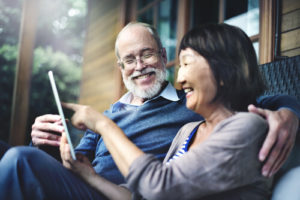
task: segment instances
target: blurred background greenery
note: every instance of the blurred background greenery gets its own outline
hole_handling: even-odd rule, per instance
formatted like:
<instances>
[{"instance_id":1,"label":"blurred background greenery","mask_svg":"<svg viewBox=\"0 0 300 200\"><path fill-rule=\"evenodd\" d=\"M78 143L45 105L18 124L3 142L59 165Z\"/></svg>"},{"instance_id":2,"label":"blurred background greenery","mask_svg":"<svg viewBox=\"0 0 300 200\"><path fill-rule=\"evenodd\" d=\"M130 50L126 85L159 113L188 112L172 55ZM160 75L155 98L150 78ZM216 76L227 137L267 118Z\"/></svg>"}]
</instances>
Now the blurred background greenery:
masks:
<instances>
[{"instance_id":1,"label":"blurred background greenery","mask_svg":"<svg viewBox=\"0 0 300 200\"><path fill-rule=\"evenodd\" d=\"M87 7L85 0L42 0L39 5L39 13L35 43L32 73L31 80L29 113L26 132L27 142L30 141L31 126L37 116L48 113L57 113L57 109L54 100L47 75L47 71L52 70L54 73L60 95L61 101L77 102L79 94L79 86L81 74L82 56L82 49L84 44ZM18 53L19 32L22 13L23 0L0 0L0 127L0 139L8 143L14 82L16 65Z\"/></svg>"}]
</instances>

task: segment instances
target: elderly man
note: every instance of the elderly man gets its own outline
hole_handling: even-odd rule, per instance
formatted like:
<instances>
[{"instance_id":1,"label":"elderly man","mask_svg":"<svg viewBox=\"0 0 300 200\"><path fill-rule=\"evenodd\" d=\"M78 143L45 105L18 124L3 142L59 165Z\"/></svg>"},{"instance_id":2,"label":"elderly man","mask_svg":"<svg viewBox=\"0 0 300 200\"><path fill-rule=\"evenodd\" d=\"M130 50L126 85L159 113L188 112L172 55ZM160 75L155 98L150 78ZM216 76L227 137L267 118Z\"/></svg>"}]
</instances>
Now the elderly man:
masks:
<instances>
[{"instance_id":1,"label":"elderly man","mask_svg":"<svg viewBox=\"0 0 300 200\"><path fill-rule=\"evenodd\" d=\"M109 108L104 114L117 123L130 139L145 152L154 154L159 158L163 158L169 147L173 138L181 126L187 122L200 120L199 116L185 108L185 94L181 91L176 91L171 84L165 81L165 75L166 53L155 30L150 25L139 23L131 23L120 32L116 41L116 53L125 85L129 92ZM1 175L0 180L0 199L14 198L47 199L91 199L104 197L94 189L99 190L109 198L123 198L110 192L117 184L124 183L124 180L114 163L100 136L88 130L76 148L76 152L84 154L78 157L78 161L88 164L86 157L92 160L92 165L95 172L101 176L95 176L97 185L90 186L51 157L35 148L23 147L10 149L4 156L0 162ZM264 99L258 103L260 107L278 109L285 106L289 109L283 108L277 111L260 110L252 108L255 112L262 113L269 119L270 131L260 154L261 160L264 160L270 149L274 148L263 169L264 174L269 175L275 172L282 163L285 155L293 144L299 119L292 111L300 112L298 103L285 96ZM51 134L50 131L61 133L63 129L58 115L45 115L37 118L32 127L32 141L35 146L45 145L60 146L60 136ZM284 106L279 102L284 101Z\"/></svg>"}]
</instances>

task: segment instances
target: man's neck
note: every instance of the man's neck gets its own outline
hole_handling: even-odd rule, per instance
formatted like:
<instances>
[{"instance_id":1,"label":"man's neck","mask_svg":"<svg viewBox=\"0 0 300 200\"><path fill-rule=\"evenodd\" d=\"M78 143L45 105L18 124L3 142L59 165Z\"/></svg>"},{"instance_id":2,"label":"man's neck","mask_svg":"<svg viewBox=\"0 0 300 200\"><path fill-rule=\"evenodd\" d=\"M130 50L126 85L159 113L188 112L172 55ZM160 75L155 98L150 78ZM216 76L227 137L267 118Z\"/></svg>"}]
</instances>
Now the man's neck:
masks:
<instances>
[{"instance_id":1,"label":"man's neck","mask_svg":"<svg viewBox=\"0 0 300 200\"><path fill-rule=\"evenodd\" d=\"M130 103L131 105L135 105L139 106L141 105L148 100L153 98L157 96L165 89L168 84L168 83L166 80L162 85L161 89L160 90L157 94L150 98L143 98L133 95L133 97Z\"/></svg>"}]
</instances>

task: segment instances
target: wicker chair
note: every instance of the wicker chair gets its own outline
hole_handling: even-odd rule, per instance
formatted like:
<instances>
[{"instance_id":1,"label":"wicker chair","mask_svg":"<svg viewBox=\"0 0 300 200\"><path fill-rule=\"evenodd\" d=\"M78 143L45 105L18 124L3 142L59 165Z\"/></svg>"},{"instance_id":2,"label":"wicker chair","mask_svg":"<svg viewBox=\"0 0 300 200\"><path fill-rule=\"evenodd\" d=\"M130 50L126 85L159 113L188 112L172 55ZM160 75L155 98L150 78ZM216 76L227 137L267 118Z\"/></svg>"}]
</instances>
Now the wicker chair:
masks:
<instances>
[{"instance_id":1,"label":"wicker chair","mask_svg":"<svg viewBox=\"0 0 300 200\"><path fill-rule=\"evenodd\" d=\"M299 102L300 100L300 55L292 57L287 57L280 60L264 64L259 67L260 70L267 86L268 87L265 93L267 95L281 94L285 94L296 97Z\"/></svg>"},{"instance_id":2,"label":"wicker chair","mask_svg":"<svg viewBox=\"0 0 300 200\"><path fill-rule=\"evenodd\" d=\"M263 78L267 86L267 91L266 89L265 95L285 94L296 97L299 103L300 101L300 54L299 56L289 57L284 58L280 60L260 65L260 70ZM287 172L296 167L300 167L300 134L298 130L296 141L295 145L288 159L283 166L275 176L274 179L274 188L273 193L278 192L276 186L278 182Z\"/></svg>"}]
</instances>

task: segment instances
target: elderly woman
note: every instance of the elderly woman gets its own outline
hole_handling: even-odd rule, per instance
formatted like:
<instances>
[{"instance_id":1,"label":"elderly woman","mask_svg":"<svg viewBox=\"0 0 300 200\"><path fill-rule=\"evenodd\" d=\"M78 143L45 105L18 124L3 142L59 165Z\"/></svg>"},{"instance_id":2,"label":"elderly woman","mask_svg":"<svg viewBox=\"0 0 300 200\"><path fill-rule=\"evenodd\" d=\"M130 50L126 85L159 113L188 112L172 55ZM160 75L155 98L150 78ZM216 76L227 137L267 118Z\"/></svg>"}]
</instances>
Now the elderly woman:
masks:
<instances>
[{"instance_id":1,"label":"elderly woman","mask_svg":"<svg viewBox=\"0 0 300 200\"><path fill-rule=\"evenodd\" d=\"M182 127L175 138L164 161L157 160L153 155L145 154L127 138L119 127L106 117L88 107L70 104L65 105L76 111L72 121L78 127L85 126L100 134L120 170L127 180L127 186L134 194L134 198L157 199L257 199L268 199L270 180L260 174L261 164L257 157L259 149L265 137L268 127L266 121L258 115L245 112L247 108L263 91L264 86L258 70L256 55L251 42L245 33L239 28L224 24L211 24L192 30L185 35L181 42L179 50L180 67L178 73L178 81L186 93L186 106L195 112L204 117L204 121L189 123ZM76 162L71 159L66 140L63 136L61 148L63 161L65 166L72 169L88 182L96 188L102 188L103 194L103 185L98 185L92 168L89 173L76 166ZM122 188L122 192L126 195L126 190ZM105 192L113 192L112 189Z\"/></svg>"}]
</instances>

